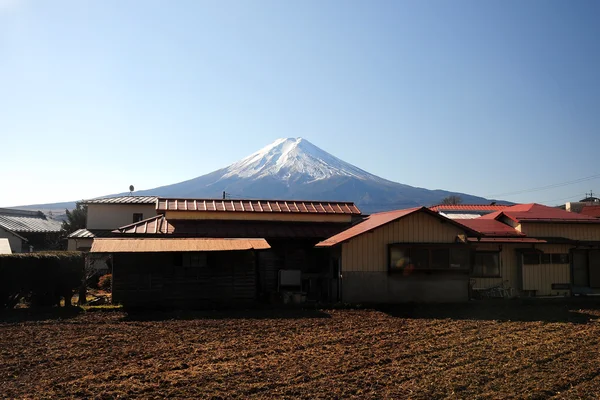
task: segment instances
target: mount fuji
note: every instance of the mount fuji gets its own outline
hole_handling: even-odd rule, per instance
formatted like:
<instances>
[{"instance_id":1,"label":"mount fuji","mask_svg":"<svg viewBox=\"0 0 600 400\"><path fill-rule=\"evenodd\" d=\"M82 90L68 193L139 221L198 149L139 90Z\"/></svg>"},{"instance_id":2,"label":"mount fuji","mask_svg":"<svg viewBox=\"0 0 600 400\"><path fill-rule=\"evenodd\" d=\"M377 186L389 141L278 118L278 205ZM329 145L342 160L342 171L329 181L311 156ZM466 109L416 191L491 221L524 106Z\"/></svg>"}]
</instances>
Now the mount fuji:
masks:
<instances>
[{"instance_id":1,"label":"mount fuji","mask_svg":"<svg viewBox=\"0 0 600 400\"><path fill-rule=\"evenodd\" d=\"M369 173L330 154L302 138L277 139L277 140L247 157L224 168L190 180L174 184L136 192L136 195L155 195L168 197L209 198L220 198L223 192L228 193L232 198L353 201L366 213L440 203L445 196L459 195L464 203L490 203L487 199L462 193L458 193L441 190L430 190L393 182Z\"/></svg>"},{"instance_id":2,"label":"mount fuji","mask_svg":"<svg viewBox=\"0 0 600 400\"><path fill-rule=\"evenodd\" d=\"M430 190L393 182L369 173L330 154L302 138L277 139L277 140L249 156L222 169L185 181L152 189L135 191L135 195L150 195L183 198L221 198L224 191L233 199L259 199L352 201L365 213L370 213L418 206L438 204L447 196L455 195L460 197L464 203L479 204L487 204L490 200L472 195L441 190ZM56 208L74 208L74 202L19 207L24 208L51 209ZM114 195L126 195L129 193L120 193Z\"/></svg>"}]
</instances>

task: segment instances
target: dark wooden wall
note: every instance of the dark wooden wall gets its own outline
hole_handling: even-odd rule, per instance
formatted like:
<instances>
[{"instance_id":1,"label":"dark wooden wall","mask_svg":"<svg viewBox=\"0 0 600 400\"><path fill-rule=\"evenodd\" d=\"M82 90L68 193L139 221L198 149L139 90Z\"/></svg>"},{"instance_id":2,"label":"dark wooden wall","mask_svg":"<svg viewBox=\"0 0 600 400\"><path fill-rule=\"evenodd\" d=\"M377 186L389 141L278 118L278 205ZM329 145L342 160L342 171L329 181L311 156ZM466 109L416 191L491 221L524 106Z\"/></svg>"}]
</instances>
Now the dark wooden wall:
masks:
<instances>
[{"instance_id":1,"label":"dark wooden wall","mask_svg":"<svg viewBox=\"0 0 600 400\"><path fill-rule=\"evenodd\" d=\"M114 254L113 271L113 302L131 306L154 305L190 307L200 307L218 304L229 304L255 301L257 293L255 253L251 251L232 251L230 252L215 252L195 253L195 259L190 262L190 254L180 253L132 253Z\"/></svg>"}]
</instances>

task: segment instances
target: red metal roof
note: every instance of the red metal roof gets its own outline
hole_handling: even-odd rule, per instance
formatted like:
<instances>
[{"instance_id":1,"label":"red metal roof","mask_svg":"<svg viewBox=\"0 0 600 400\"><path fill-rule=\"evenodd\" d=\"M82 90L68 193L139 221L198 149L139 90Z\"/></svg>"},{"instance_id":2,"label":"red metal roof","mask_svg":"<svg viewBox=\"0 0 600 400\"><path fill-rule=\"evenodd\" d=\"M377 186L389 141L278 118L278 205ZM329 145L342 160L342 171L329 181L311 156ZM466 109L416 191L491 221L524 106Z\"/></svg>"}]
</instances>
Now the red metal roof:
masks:
<instances>
[{"instance_id":1,"label":"red metal roof","mask_svg":"<svg viewBox=\"0 0 600 400\"><path fill-rule=\"evenodd\" d=\"M328 247L336 245L357 236L416 212L425 212L456 226L461 228L467 232L473 234L477 233L468 227L458 223L435 212L425 207L417 207L408 209L385 212L373 214L368 217L363 221L349 228L344 231L317 244L316 247Z\"/></svg>"},{"instance_id":2,"label":"red metal roof","mask_svg":"<svg viewBox=\"0 0 600 400\"><path fill-rule=\"evenodd\" d=\"M158 215L153 217L140 221L121 227L112 232L118 233L133 234L164 234L168 233L168 223L164 215Z\"/></svg>"},{"instance_id":3,"label":"red metal roof","mask_svg":"<svg viewBox=\"0 0 600 400\"><path fill-rule=\"evenodd\" d=\"M453 205L439 204L428 208L435 212L444 211L462 211L460 212L469 211L484 212L488 211L490 212L502 210L510 206L505 205L493 205L471 204L462 204Z\"/></svg>"},{"instance_id":4,"label":"red metal roof","mask_svg":"<svg viewBox=\"0 0 600 400\"><path fill-rule=\"evenodd\" d=\"M490 219L476 218L474 219L455 219L454 221L466 226L471 229L485 236L498 237L517 237L525 235L510 226L496 220Z\"/></svg>"},{"instance_id":5,"label":"red metal roof","mask_svg":"<svg viewBox=\"0 0 600 400\"><path fill-rule=\"evenodd\" d=\"M600 219L589 216L566 211L559 208L546 206L534 203L529 204L520 204L509 207L503 210L480 217L482 219L498 219L503 215L517 222L545 222L568 223L600 223Z\"/></svg>"},{"instance_id":6,"label":"red metal roof","mask_svg":"<svg viewBox=\"0 0 600 400\"><path fill-rule=\"evenodd\" d=\"M157 204L157 211L161 212L168 211L200 211L243 212L276 213L340 214L359 215L362 213L355 204L351 202L327 202L305 201L267 200L227 200L205 199L164 199L160 198Z\"/></svg>"},{"instance_id":7,"label":"red metal roof","mask_svg":"<svg viewBox=\"0 0 600 400\"><path fill-rule=\"evenodd\" d=\"M581 211L580 214L581 214L597 218L600 218L600 206L584 206Z\"/></svg>"}]
</instances>

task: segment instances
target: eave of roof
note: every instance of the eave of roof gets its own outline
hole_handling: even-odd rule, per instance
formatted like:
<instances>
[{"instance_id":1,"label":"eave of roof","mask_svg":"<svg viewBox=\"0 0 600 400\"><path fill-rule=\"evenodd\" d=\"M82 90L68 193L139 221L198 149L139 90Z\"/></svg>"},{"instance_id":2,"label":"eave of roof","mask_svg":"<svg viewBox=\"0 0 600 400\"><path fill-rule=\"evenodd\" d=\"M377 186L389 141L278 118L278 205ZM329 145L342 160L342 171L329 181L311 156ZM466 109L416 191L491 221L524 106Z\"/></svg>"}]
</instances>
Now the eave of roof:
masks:
<instances>
[{"instance_id":1,"label":"eave of roof","mask_svg":"<svg viewBox=\"0 0 600 400\"><path fill-rule=\"evenodd\" d=\"M93 241L90 253L136 253L141 252L145 253L164 252L186 252L209 251L229 251L262 250L269 249L270 247L266 240L261 238L243 239L237 238L233 239L211 238L111 238L104 239L100 238Z\"/></svg>"}]
</instances>

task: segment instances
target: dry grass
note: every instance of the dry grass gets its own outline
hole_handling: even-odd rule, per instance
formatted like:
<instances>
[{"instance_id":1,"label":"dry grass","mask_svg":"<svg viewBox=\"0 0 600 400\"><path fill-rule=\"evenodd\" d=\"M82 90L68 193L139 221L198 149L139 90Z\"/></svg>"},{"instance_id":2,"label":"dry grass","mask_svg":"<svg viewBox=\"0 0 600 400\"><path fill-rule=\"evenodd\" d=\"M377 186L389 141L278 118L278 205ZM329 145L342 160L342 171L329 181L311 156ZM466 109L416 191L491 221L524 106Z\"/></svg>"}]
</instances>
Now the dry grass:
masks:
<instances>
[{"instance_id":1,"label":"dry grass","mask_svg":"<svg viewBox=\"0 0 600 400\"><path fill-rule=\"evenodd\" d=\"M223 398L272 397L303 398L544 398L596 398L600 390L600 311L595 304L542 304L504 303L490 306L426 307L388 311L361 310L212 312L206 313L128 315L120 311L85 313L71 315L11 313L0 322L0 393L6 398L52 398L67 397L104 398Z\"/></svg>"}]
</instances>

